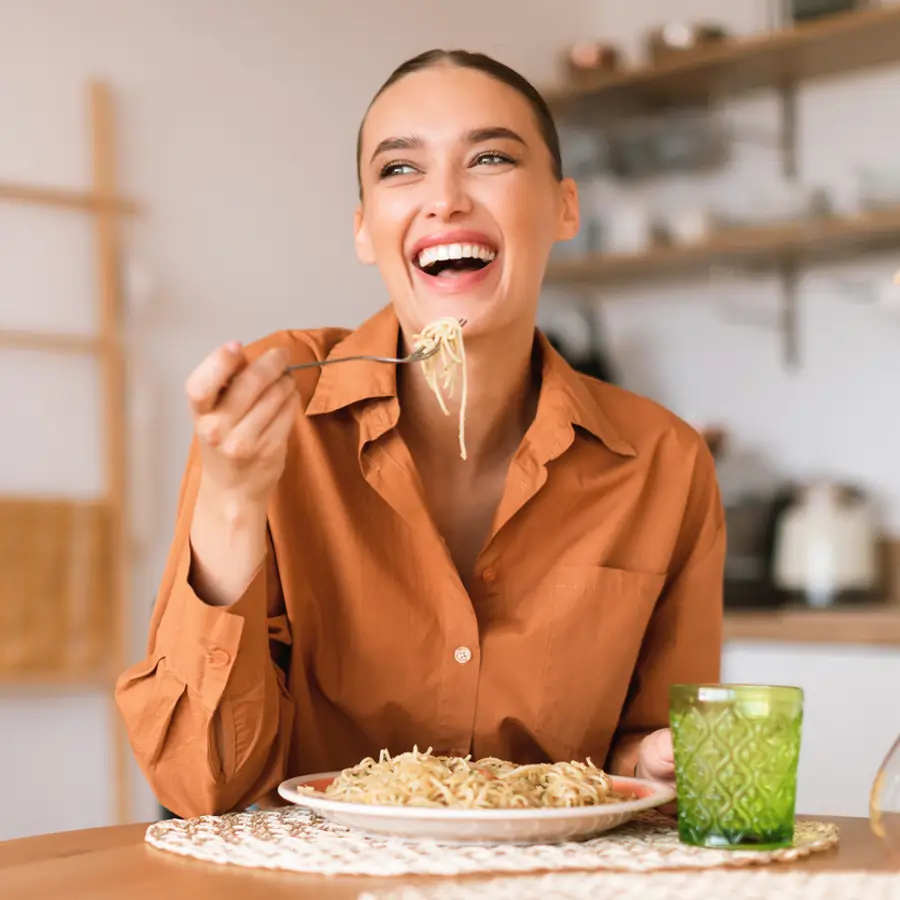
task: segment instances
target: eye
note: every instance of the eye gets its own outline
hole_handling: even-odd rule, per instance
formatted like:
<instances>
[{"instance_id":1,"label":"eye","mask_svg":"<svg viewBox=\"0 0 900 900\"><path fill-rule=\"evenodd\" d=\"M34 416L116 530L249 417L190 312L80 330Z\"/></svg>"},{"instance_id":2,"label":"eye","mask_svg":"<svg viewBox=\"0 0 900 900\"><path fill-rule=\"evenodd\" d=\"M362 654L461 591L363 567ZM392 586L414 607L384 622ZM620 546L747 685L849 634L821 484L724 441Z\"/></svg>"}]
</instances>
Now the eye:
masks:
<instances>
[{"instance_id":1,"label":"eye","mask_svg":"<svg viewBox=\"0 0 900 900\"><path fill-rule=\"evenodd\" d=\"M472 163L472 167L484 164L489 166L506 165L514 165L515 161L512 157L505 153L495 150L489 150L478 154L474 159Z\"/></svg>"},{"instance_id":2,"label":"eye","mask_svg":"<svg viewBox=\"0 0 900 900\"><path fill-rule=\"evenodd\" d=\"M388 162L379 169L379 178L382 179L398 176L414 174L419 171L412 163L400 160Z\"/></svg>"}]
</instances>

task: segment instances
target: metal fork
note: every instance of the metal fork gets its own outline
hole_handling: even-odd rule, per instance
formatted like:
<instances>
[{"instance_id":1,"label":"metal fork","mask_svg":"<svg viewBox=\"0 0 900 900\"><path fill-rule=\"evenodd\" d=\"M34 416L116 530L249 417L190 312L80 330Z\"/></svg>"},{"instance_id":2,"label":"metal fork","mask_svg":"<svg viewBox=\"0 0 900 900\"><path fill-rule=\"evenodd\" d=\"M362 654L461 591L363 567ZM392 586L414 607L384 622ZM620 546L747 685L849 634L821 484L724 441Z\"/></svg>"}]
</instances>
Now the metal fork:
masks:
<instances>
[{"instance_id":1,"label":"metal fork","mask_svg":"<svg viewBox=\"0 0 900 900\"><path fill-rule=\"evenodd\" d=\"M436 354L440 348L438 344L427 350L421 349L417 350L405 357L400 358L365 355L332 358L299 364L290 365L286 367L286 372L335 364L354 361L371 361L389 364L404 364L421 362ZM459 321L462 328L468 321L462 317Z\"/></svg>"}]
</instances>

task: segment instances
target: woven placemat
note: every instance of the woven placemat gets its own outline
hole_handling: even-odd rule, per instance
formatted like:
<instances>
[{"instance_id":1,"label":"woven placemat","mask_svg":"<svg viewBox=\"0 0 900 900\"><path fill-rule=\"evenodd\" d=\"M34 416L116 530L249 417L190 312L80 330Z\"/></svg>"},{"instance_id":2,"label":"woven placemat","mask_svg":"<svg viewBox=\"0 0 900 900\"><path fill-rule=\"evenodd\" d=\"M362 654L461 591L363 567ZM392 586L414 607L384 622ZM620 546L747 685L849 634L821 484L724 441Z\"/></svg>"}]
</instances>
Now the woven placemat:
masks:
<instances>
[{"instance_id":1,"label":"woven placemat","mask_svg":"<svg viewBox=\"0 0 900 900\"><path fill-rule=\"evenodd\" d=\"M728 871L715 869L699 872L657 873L644 875L609 873L550 874L545 876L523 876L436 883L432 885L379 890L360 894L358 900L496 900L814 900L900 900L900 875L861 873L826 873L751 871Z\"/></svg>"},{"instance_id":2,"label":"woven placemat","mask_svg":"<svg viewBox=\"0 0 900 900\"><path fill-rule=\"evenodd\" d=\"M797 823L793 847L770 851L726 851L691 847L680 843L674 821L656 812L646 813L619 828L586 842L530 845L462 845L421 842L412 843L373 837L332 824L299 807L167 821L149 826L145 840L158 849L221 864L333 875L399 876L404 875L454 875L585 870L641 872L687 868L744 867L774 862L789 862L838 844L838 832L834 825L807 821Z\"/></svg>"}]
</instances>

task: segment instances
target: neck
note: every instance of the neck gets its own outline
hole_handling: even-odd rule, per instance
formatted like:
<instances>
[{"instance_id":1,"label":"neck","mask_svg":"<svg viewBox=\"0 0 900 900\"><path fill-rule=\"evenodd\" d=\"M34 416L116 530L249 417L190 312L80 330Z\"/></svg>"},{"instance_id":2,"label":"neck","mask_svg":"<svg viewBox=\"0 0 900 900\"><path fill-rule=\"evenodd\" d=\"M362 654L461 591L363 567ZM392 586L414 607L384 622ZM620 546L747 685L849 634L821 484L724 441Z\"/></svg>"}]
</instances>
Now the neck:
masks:
<instances>
[{"instance_id":1,"label":"neck","mask_svg":"<svg viewBox=\"0 0 900 900\"><path fill-rule=\"evenodd\" d=\"M507 328L502 335L476 336L465 340L466 368L468 387L465 422L466 461L461 459L458 436L460 400L459 379L454 397L445 400L450 416L444 415L419 366L411 365L398 368L398 390L401 406L400 428L414 456L432 462L443 470L476 473L509 459L515 452L534 416L538 392L532 369L534 326L529 322L513 334Z\"/></svg>"}]
</instances>

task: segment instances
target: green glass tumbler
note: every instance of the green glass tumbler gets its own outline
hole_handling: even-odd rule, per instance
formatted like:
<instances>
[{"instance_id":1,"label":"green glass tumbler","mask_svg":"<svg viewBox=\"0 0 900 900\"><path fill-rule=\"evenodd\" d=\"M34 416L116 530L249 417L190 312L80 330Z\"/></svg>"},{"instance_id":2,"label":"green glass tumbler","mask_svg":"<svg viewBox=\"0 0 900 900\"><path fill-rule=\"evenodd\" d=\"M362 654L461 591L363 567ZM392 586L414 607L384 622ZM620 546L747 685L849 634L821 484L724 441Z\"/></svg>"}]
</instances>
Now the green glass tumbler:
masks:
<instances>
[{"instance_id":1,"label":"green glass tumbler","mask_svg":"<svg viewBox=\"0 0 900 900\"><path fill-rule=\"evenodd\" d=\"M801 688L776 686L713 684L709 685L675 685L670 688L670 713L675 759L679 837L686 844L724 849L771 849L792 845L794 832L797 771L800 750L804 694Z\"/></svg>"}]
</instances>

